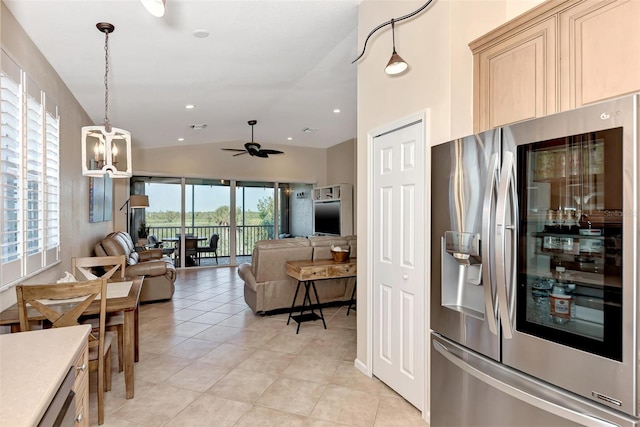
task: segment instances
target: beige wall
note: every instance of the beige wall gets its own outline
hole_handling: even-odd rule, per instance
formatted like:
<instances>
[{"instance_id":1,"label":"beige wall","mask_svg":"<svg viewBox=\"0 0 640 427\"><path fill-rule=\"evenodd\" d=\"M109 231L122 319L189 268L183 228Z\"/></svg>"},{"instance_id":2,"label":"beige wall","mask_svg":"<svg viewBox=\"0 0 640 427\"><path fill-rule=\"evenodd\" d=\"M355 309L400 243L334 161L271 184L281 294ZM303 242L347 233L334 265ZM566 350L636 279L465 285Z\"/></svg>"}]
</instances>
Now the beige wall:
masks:
<instances>
[{"instance_id":1,"label":"beige wall","mask_svg":"<svg viewBox=\"0 0 640 427\"><path fill-rule=\"evenodd\" d=\"M352 139L339 144L335 145L327 149L326 170L326 180L323 182L317 182L319 186L331 185L343 183L348 183L355 187L356 181L356 140Z\"/></svg>"},{"instance_id":2,"label":"beige wall","mask_svg":"<svg viewBox=\"0 0 640 427\"><path fill-rule=\"evenodd\" d=\"M531 7L541 1L475 0L436 0L420 15L396 25L396 50L409 64L409 70L400 76L387 76L383 70L391 54L392 43L390 25L379 31L369 41L366 54L358 63L358 124L357 147L357 180L359 189L357 199L357 230L359 247L367 248L370 243L368 217L370 174L368 132L422 110L427 110L427 145L443 142L472 132L472 56L468 46L469 42ZM393 1L363 0L359 8L359 48L360 50L368 33L379 24L417 9L424 1ZM357 350L358 364L367 368L370 345L367 334L369 312L366 305L370 283L369 272L371 262L364 251L359 251L358 280L358 335ZM427 256L424 261L427 281L429 276L428 268L430 255L427 247ZM427 181L425 185L429 197L429 171L426 171ZM427 154L427 166L431 160ZM425 283L425 288L429 290L429 283ZM425 236L425 242L431 241Z\"/></svg>"},{"instance_id":3,"label":"beige wall","mask_svg":"<svg viewBox=\"0 0 640 427\"><path fill-rule=\"evenodd\" d=\"M112 227L112 221L89 224L89 179L81 175L80 143L82 126L93 124L61 79L22 29L6 6L2 2L1 23L0 28L2 47L54 101L58 104L61 118L60 123L61 192L60 197L61 255L61 263L29 279L24 283L38 283L54 281L71 269L71 256L91 256L94 243L110 231ZM15 292L12 288L0 294L0 310L15 302Z\"/></svg>"},{"instance_id":4,"label":"beige wall","mask_svg":"<svg viewBox=\"0 0 640 427\"><path fill-rule=\"evenodd\" d=\"M233 158L233 153L220 150L230 144L204 144L202 145L180 146L158 149L133 150L133 170L140 174L148 171L169 176L180 176L224 179L253 180L287 182L301 182L312 183L325 181L326 173L326 162L327 150L303 147L273 145L268 148L283 150L285 154L273 155L266 159L244 155Z\"/></svg>"}]
</instances>

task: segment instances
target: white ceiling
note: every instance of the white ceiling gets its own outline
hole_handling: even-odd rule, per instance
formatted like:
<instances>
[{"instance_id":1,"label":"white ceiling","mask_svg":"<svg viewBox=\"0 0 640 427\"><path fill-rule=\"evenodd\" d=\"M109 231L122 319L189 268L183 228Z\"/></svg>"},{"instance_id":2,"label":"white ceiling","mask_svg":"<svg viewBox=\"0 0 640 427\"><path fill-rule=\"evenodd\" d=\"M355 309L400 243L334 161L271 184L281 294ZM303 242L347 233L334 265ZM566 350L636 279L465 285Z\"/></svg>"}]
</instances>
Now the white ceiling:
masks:
<instances>
[{"instance_id":1,"label":"white ceiling","mask_svg":"<svg viewBox=\"0 0 640 427\"><path fill-rule=\"evenodd\" d=\"M132 132L134 149L194 144L218 143L220 147L239 148L252 137L247 120L256 119L255 140L267 148L271 145L292 145L325 148L356 137L356 66L350 63L357 55L357 8L360 0L264 0L260 1L168 0L164 18L152 17L138 0L4 0L6 5L96 124L102 124L104 113L104 35L94 27L97 22L110 22L117 28L109 37L110 61L109 84L109 118L112 125ZM195 38L192 33L200 28L211 33L207 38ZM190 130L192 124L207 124L205 130ZM186 111L185 104L195 104L195 109ZM304 128L318 129L315 133L302 132Z\"/></svg>"}]
</instances>

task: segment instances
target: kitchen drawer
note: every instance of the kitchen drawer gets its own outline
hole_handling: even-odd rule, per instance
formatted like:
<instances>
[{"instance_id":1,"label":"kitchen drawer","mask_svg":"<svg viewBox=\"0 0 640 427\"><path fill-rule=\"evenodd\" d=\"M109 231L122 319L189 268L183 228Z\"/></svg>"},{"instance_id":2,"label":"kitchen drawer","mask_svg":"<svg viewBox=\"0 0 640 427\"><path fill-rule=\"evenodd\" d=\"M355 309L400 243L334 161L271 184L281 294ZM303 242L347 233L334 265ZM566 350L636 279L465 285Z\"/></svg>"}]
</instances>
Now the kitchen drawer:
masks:
<instances>
[{"instance_id":1,"label":"kitchen drawer","mask_svg":"<svg viewBox=\"0 0 640 427\"><path fill-rule=\"evenodd\" d=\"M85 387L77 392L75 399L75 427L89 427L89 396L88 387Z\"/></svg>"},{"instance_id":2,"label":"kitchen drawer","mask_svg":"<svg viewBox=\"0 0 640 427\"><path fill-rule=\"evenodd\" d=\"M73 365L75 369L75 379L73 389L76 394L75 403L76 403L75 412L76 426L81 427L89 427L89 401L88 384L89 380L88 341L86 341L82 350L74 362Z\"/></svg>"},{"instance_id":3,"label":"kitchen drawer","mask_svg":"<svg viewBox=\"0 0 640 427\"><path fill-rule=\"evenodd\" d=\"M76 359L73 363L73 365L75 368L75 380L73 389L78 394L78 389L82 387L82 382L86 381L88 385L88 379L87 377L89 369L88 352L88 341Z\"/></svg>"}]
</instances>

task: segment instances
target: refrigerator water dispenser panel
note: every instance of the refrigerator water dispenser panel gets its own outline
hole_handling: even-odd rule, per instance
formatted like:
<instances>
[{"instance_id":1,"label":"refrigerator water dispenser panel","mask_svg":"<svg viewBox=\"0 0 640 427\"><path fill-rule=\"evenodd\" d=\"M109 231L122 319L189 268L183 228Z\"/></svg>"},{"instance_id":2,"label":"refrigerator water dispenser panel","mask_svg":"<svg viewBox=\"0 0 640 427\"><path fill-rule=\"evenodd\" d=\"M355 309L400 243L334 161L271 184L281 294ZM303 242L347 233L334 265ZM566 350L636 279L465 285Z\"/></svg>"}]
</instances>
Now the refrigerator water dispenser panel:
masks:
<instances>
[{"instance_id":1,"label":"refrigerator water dispenser panel","mask_svg":"<svg viewBox=\"0 0 640 427\"><path fill-rule=\"evenodd\" d=\"M441 291L442 301L442 306L479 319L484 319L485 304L482 283L482 265L480 261L480 241L479 234L447 231L442 239Z\"/></svg>"}]
</instances>

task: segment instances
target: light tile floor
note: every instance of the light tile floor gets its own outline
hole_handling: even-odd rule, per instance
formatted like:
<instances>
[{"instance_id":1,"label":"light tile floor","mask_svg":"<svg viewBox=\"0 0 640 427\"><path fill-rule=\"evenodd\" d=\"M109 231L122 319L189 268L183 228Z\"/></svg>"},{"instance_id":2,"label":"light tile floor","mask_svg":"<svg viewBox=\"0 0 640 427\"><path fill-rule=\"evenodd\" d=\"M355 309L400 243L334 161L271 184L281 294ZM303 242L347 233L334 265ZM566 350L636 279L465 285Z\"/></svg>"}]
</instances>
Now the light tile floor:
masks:
<instances>
[{"instance_id":1,"label":"light tile floor","mask_svg":"<svg viewBox=\"0 0 640 427\"><path fill-rule=\"evenodd\" d=\"M135 366L135 399L125 400L124 375L117 372L117 352L113 351L113 389L105 394L105 426L395 426L427 426L418 410L377 379L369 378L354 368L356 353L356 311L346 317L346 307L323 309L328 330L323 329L320 321L303 323L297 336L295 321L287 325L287 315L255 316L243 300L243 283L237 275L236 267L179 271L174 298L170 301L142 305L140 315L140 360ZM90 380L90 423L97 426L97 397L94 373Z\"/></svg>"}]
</instances>

